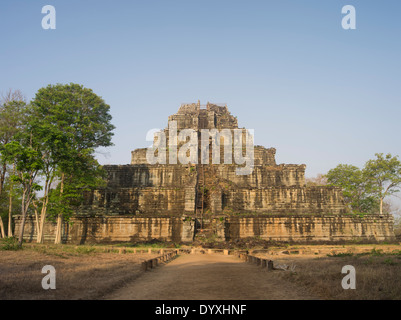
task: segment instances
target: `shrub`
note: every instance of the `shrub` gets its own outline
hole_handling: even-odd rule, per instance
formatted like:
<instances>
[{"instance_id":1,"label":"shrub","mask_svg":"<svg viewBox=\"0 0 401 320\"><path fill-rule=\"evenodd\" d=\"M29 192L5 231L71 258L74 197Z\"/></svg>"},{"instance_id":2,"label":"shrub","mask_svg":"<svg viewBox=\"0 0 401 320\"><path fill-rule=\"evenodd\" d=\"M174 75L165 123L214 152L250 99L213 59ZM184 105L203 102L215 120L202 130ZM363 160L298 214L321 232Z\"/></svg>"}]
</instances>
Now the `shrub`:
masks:
<instances>
[{"instance_id":1,"label":"shrub","mask_svg":"<svg viewBox=\"0 0 401 320\"><path fill-rule=\"evenodd\" d=\"M1 250L18 250L22 249L22 247L18 245L18 239L15 237L6 237L8 238L4 238L2 242L3 246L0 247Z\"/></svg>"},{"instance_id":2,"label":"shrub","mask_svg":"<svg viewBox=\"0 0 401 320\"><path fill-rule=\"evenodd\" d=\"M332 254L327 254L328 257L348 257L353 256L353 253L330 253Z\"/></svg>"}]
</instances>

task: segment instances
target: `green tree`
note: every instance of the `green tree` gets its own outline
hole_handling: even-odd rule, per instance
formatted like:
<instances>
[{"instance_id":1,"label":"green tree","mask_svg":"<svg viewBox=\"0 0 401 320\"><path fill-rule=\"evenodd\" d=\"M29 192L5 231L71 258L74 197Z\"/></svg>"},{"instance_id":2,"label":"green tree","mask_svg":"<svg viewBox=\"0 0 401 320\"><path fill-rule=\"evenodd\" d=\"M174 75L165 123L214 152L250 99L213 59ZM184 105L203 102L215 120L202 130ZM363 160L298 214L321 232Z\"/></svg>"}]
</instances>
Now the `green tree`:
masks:
<instances>
[{"instance_id":1,"label":"green tree","mask_svg":"<svg viewBox=\"0 0 401 320\"><path fill-rule=\"evenodd\" d=\"M332 169L326 174L327 180L329 185L340 187L342 188L344 200L350 207L353 212L364 213L368 213L373 212L376 206L376 199L371 193L372 187L368 182L362 170L357 167L352 165L340 164L336 168Z\"/></svg>"},{"instance_id":2,"label":"green tree","mask_svg":"<svg viewBox=\"0 0 401 320\"><path fill-rule=\"evenodd\" d=\"M35 196L35 192L41 190L42 188L38 183L37 178L39 173L42 168L42 159L41 154L31 141L26 135L24 139L20 139L20 141L13 141L3 146L2 153L6 160L7 161L13 161L16 165L16 174L11 175L10 179L21 184L22 188L21 207L21 214L22 218L18 241L18 245L22 246L25 223L28 210L32 200Z\"/></svg>"},{"instance_id":3,"label":"green tree","mask_svg":"<svg viewBox=\"0 0 401 320\"><path fill-rule=\"evenodd\" d=\"M8 223L5 229L5 234L9 237L13 236L12 220L12 216L21 212L20 204L22 196L21 186L16 182L11 180L12 176L16 173L11 169L5 180L3 192L0 196L0 215L5 222L8 218Z\"/></svg>"},{"instance_id":4,"label":"green tree","mask_svg":"<svg viewBox=\"0 0 401 320\"><path fill-rule=\"evenodd\" d=\"M20 91L18 90L15 91L9 90L6 94L2 96L0 103L0 146L3 146L12 141L17 133L19 132L24 122L24 116L26 108L26 103L25 99ZM7 171L7 163L4 158L0 156L0 195L2 192L3 188Z\"/></svg>"},{"instance_id":5,"label":"green tree","mask_svg":"<svg viewBox=\"0 0 401 320\"><path fill-rule=\"evenodd\" d=\"M44 197L41 217L41 225L43 225L46 214L46 209L51 196L52 200L58 198L58 204L52 204L51 208L58 208L57 218L56 243L61 243L61 230L62 220L70 214L69 206L74 202L71 190L83 190L84 186L90 186L92 181L97 179L100 175L99 165L94 157L95 150L99 147L107 147L112 145L111 139L113 135L112 131L114 127L111 123L110 107L104 101L91 90L80 85L71 83L66 85L60 84L48 86L39 90L32 102L33 110L33 115L30 125L31 131L41 142L41 147L44 153L45 196ZM58 183L57 192L50 190L50 185L56 179Z\"/></svg>"},{"instance_id":6,"label":"green tree","mask_svg":"<svg viewBox=\"0 0 401 320\"><path fill-rule=\"evenodd\" d=\"M2 194L4 190L4 185L6 180L7 174L11 175L15 175L15 162L9 159L7 161L2 151L7 144L15 140L17 134L21 132L25 124L27 106L24 95L18 90L9 90L0 98L0 197L4 203L6 200ZM12 236L12 227L11 229L13 199L14 193L13 189L14 185L13 181L9 178L8 195L8 203L9 207L8 212L9 213L8 220L8 236ZM2 236L5 236L2 217L0 217L0 227Z\"/></svg>"},{"instance_id":7,"label":"green tree","mask_svg":"<svg viewBox=\"0 0 401 320\"><path fill-rule=\"evenodd\" d=\"M398 159L398 156L392 156L391 154L383 155L383 153L376 153L376 159L367 161L364 168L364 175L369 184L373 187L371 191L376 197L379 201L380 215L384 214L383 213L383 202L386 197L395 193L399 192L401 184L401 163Z\"/></svg>"}]
</instances>

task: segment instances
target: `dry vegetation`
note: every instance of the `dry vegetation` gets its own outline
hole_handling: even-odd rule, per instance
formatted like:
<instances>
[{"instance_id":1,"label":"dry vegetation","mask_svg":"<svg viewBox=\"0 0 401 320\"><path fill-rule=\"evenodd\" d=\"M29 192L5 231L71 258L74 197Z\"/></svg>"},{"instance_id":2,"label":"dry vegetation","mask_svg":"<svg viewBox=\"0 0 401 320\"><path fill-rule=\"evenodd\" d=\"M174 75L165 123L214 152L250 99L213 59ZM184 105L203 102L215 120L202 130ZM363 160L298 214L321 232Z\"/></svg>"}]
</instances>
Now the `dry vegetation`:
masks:
<instances>
[{"instance_id":1,"label":"dry vegetation","mask_svg":"<svg viewBox=\"0 0 401 320\"><path fill-rule=\"evenodd\" d=\"M0 300L37 299L64 299L68 300L87 299L99 299L141 275L140 262L158 255L158 250L152 246L145 248L137 248L137 254L131 253L119 254L118 248L113 252L105 252L104 248L97 246L45 245L37 245L33 246L25 245L23 250L0 250ZM323 299L343 300L386 299L401 299L401 245L373 245L325 246L316 245L314 246L291 246L272 248L263 251L255 251L255 255L273 260L275 266L284 264L295 267L290 271L274 271L275 275L279 278L296 284L310 293ZM44 276L41 272L44 265L53 265L56 270L56 290L42 290L41 282ZM344 265L353 265L356 270L356 290L344 290L341 286L341 280L345 275L341 271ZM153 247L153 253L148 253L149 247Z\"/></svg>"},{"instance_id":2,"label":"dry vegetation","mask_svg":"<svg viewBox=\"0 0 401 320\"><path fill-rule=\"evenodd\" d=\"M82 246L77 247L65 245L38 245L34 247L26 246L21 250L0 250L0 300L33 299L58 299L62 300L97 299L123 285L127 282L136 278L141 273L140 262L158 255L156 251L151 254L147 253L149 249L143 250L143 253L131 253L119 254L117 250L113 252L105 252L100 247ZM56 290L44 290L40 284L45 274L40 273L44 265L53 265L56 270Z\"/></svg>"},{"instance_id":3,"label":"dry vegetation","mask_svg":"<svg viewBox=\"0 0 401 320\"><path fill-rule=\"evenodd\" d=\"M361 246L344 246L336 250L319 246L312 247L312 251L319 249L320 253L302 254L296 254L300 248L287 249L283 252L293 252L293 254L269 255L259 255L273 260L275 265L286 265L293 267L293 271L275 271L279 277L305 287L310 292L320 296L324 299L339 300L401 300L401 246L396 246L376 246L372 248ZM354 267L356 271L356 290L350 289L344 290L341 285L341 280L346 275L341 273L342 266L350 265Z\"/></svg>"}]
</instances>

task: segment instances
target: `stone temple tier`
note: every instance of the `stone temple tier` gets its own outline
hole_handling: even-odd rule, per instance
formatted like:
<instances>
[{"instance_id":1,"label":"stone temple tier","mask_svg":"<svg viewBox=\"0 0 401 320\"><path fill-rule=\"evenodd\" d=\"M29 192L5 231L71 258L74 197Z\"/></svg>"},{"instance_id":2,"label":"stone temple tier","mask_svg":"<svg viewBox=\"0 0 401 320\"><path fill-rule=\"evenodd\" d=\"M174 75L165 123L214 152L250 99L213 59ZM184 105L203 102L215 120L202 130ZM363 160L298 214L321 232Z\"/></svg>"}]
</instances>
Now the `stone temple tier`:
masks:
<instances>
[{"instance_id":1,"label":"stone temple tier","mask_svg":"<svg viewBox=\"0 0 401 320\"><path fill-rule=\"evenodd\" d=\"M137 149L133 151L131 165L108 165L104 167L108 174L107 186L86 194L82 213L103 215L172 216L211 216L222 215L229 216L241 214L276 215L297 215L322 214L339 215L347 212L340 188L324 186L309 187L305 186L305 165L285 164L276 164L275 157L276 149L254 146L253 153L253 169L251 174L238 175L236 170L239 166L233 160L231 164L225 164L223 148L224 138L220 137L221 142L220 155L221 162L216 164L212 160L213 141L209 140L209 164L201 163L200 159L202 152L198 152L196 163L181 164L161 163L150 164L147 157L147 149ZM238 128L237 118L231 115L226 105L207 104L203 106L198 103L181 105L177 113L169 117L169 123L175 123L177 134L186 129L192 129L197 136L198 148L202 145L201 133L204 129L232 132ZM169 159L172 145L179 149L186 141L171 143L171 125L162 131L166 140L166 158Z\"/></svg>"}]
</instances>

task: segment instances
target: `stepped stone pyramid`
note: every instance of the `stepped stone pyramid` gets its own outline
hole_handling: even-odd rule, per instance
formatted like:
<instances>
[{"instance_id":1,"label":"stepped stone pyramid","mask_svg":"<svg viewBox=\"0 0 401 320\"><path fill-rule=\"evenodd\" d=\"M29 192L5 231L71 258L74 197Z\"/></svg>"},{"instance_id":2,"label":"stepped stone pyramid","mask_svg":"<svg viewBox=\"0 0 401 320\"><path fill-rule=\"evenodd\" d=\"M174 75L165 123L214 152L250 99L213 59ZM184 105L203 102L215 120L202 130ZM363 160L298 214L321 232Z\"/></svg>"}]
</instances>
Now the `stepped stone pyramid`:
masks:
<instances>
[{"instance_id":1,"label":"stepped stone pyramid","mask_svg":"<svg viewBox=\"0 0 401 320\"><path fill-rule=\"evenodd\" d=\"M324 186L306 187L305 182L305 165L285 164L276 164L275 157L276 149L254 146L252 150L253 162L252 173L243 175L236 174L239 166L233 160L231 164L213 163L212 154L213 146L211 138L207 143L208 150L199 150L203 142L202 131L209 130L232 132L239 129L237 118L231 115L226 105L208 104L203 106L199 103L182 104L177 113L168 117L169 123L174 123L177 134L190 128L195 135L198 151L194 163L183 164L161 163L150 164L147 156L148 148L133 150L131 164L125 165L109 165L103 166L108 174L107 186L89 193L85 197L85 204L82 211L104 215L171 216L209 216L246 214L269 215L294 215L325 214L336 215L346 213L346 208L339 188ZM186 141L171 143L172 131L170 124L155 140L155 144L162 136L166 138L165 150L168 161L173 146L179 149ZM203 156L209 151L209 163L201 162ZM219 151L221 160L225 160L223 146ZM221 147L225 139L220 137ZM159 156L160 148L155 154Z\"/></svg>"}]
</instances>

